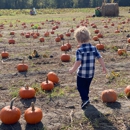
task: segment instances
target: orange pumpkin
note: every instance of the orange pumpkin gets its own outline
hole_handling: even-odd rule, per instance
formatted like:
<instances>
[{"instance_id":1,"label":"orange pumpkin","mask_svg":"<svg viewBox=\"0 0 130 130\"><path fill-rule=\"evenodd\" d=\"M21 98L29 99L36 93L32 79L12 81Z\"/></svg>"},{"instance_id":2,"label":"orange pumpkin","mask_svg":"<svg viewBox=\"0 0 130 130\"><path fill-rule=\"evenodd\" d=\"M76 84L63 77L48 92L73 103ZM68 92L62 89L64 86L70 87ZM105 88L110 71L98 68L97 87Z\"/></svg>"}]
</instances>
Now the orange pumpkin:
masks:
<instances>
[{"instance_id":1,"label":"orange pumpkin","mask_svg":"<svg viewBox=\"0 0 130 130\"><path fill-rule=\"evenodd\" d=\"M71 51L71 44L69 43L69 39L68 42L64 45L67 45L69 51L70 49Z\"/></svg>"},{"instance_id":2,"label":"orange pumpkin","mask_svg":"<svg viewBox=\"0 0 130 130\"><path fill-rule=\"evenodd\" d=\"M18 64L17 66L17 70L20 72L26 72L28 69L28 65L26 64L24 64L24 60L23 59L22 63Z\"/></svg>"},{"instance_id":3,"label":"orange pumpkin","mask_svg":"<svg viewBox=\"0 0 130 130\"><path fill-rule=\"evenodd\" d=\"M48 80L48 76L46 79L46 81L42 82L41 87L42 90L50 91L51 90L55 87L54 86L53 82Z\"/></svg>"},{"instance_id":4,"label":"orange pumpkin","mask_svg":"<svg viewBox=\"0 0 130 130\"><path fill-rule=\"evenodd\" d=\"M93 36L93 40L96 41L98 41L98 39L99 41L98 36Z\"/></svg>"},{"instance_id":5,"label":"orange pumpkin","mask_svg":"<svg viewBox=\"0 0 130 130\"><path fill-rule=\"evenodd\" d=\"M14 35L15 33L16 32L12 31L11 30L10 35Z\"/></svg>"},{"instance_id":6,"label":"orange pumpkin","mask_svg":"<svg viewBox=\"0 0 130 130\"><path fill-rule=\"evenodd\" d=\"M61 61L64 62L69 62L70 60L70 55L68 53L67 55L65 51L65 54L62 54L61 57Z\"/></svg>"},{"instance_id":7,"label":"orange pumpkin","mask_svg":"<svg viewBox=\"0 0 130 130\"><path fill-rule=\"evenodd\" d=\"M57 33L57 37L55 39L56 42L60 42L61 40L61 39L58 35Z\"/></svg>"},{"instance_id":8,"label":"orange pumpkin","mask_svg":"<svg viewBox=\"0 0 130 130\"><path fill-rule=\"evenodd\" d=\"M118 49L117 54L118 52L118 55L122 56L120 55L124 55L128 52L124 49Z\"/></svg>"},{"instance_id":9,"label":"orange pumpkin","mask_svg":"<svg viewBox=\"0 0 130 130\"><path fill-rule=\"evenodd\" d=\"M39 40L40 42L44 42L45 41L43 37L40 37Z\"/></svg>"},{"instance_id":10,"label":"orange pumpkin","mask_svg":"<svg viewBox=\"0 0 130 130\"><path fill-rule=\"evenodd\" d=\"M25 87L21 87L19 91L19 96L24 99L27 99L35 97L35 93L36 93L34 88L32 88L27 85Z\"/></svg>"},{"instance_id":11,"label":"orange pumpkin","mask_svg":"<svg viewBox=\"0 0 130 130\"><path fill-rule=\"evenodd\" d=\"M99 29L95 29L94 31L96 34L99 33Z\"/></svg>"},{"instance_id":12,"label":"orange pumpkin","mask_svg":"<svg viewBox=\"0 0 130 130\"><path fill-rule=\"evenodd\" d=\"M26 34L25 35L26 38L30 38L30 33L28 33Z\"/></svg>"},{"instance_id":13,"label":"orange pumpkin","mask_svg":"<svg viewBox=\"0 0 130 130\"><path fill-rule=\"evenodd\" d=\"M41 109L37 107L34 107L34 102L32 102L31 105L31 107L26 110L25 109L24 115L24 119L25 119L27 123L31 124L35 124L40 122L42 120L43 114Z\"/></svg>"},{"instance_id":14,"label":"orange pumpkin","mask_svg":"<svg viewBox=\"0 0 130 130\"><path fill-rule=\"evenodd\" d=\"M103 102L116 102L117 98L117 96L116 92L112 89L107 89L109 90L104 90L101 94L101 98Z\"/></svg>"},{"instance_id":15,"label":"orange pumpkin","mask_svg":"<svg viewBox=\"0 0 130 130\"><path fill-rule=\"evenodd\" d=\"M15 40L12 38L13 39L9 39L8 42L10 44L15 44Z\"/></svg>"},{"instance_id":16,"label":"orange pumpkin","mask_svg":"<svg viewBox=\"0 0 130 130\"><path fill-rule=\"evenodd\" d=\"M125 93L128 98L130 97L130 85L128 85L124 90Z\"/></svg>"},{"instance_id":17,"label":"orange pumpkin","mask_svg":"<svg viewBox=\"0 0 130 130\"><path fill-rule=\"evenodd\" d=\"M1 57L4 58L8 58L9 57L9 53L5 50L5 47L4 50L1 54Z\"/></svg>"},{"instance_id":18,"label":"orange pumpkin","mask_svg":"<svg viewBox=\"0 0 130 130\"><path fill-rule=\"evenodd\" d=\"M18 122L19 118L20 120L21 113L20 109L14 106L13 107L13 103L16 98L13 98L11 101L11 102L10 106L5 106L5 107L1 109L0 114L0 118L2 122L2 123L7 124L13 124L17 122Z\"/></svg>"},{"instance_id":19,"label":"orange pumpkin","mask_svg":"<svg viewBox=\"0 0 130 130\"><path fill-rule=\"evenodd\" d=\"M65 35L61 34L59 35L61 39L64 39L64 36Z\"/></svg>"},{"instance_id":20,"label":"orange pumpkin","mask_svg":"<svg viewBox=\"0 0 130 130\"><path fill-rule=\"evenodd\" d=\"M65 45L63 40L63 45L61 47L61 51L67 51L68 50L68 46L66 44Z\"/></svg>"},{"instance_id":21,"label":"orange pumpkin","mask_svg":"<svg viewBox=\"0 0 130 130\"><path fill-rule=\"evenodd\" d=\"M96 48L99 50L104 50L104 45L100 43L100 40L98 44L96 44Z\"/></svg>"},{"instance_id":22,"label":"orange pumpkin","mask_svg":"<svg viewBox=\"0 0 130 130\"><path fill-rule=\"evenodd\" d=\"M52 81L54 83L58 83L59 81L59 79L57 75L55 75L57 74L53 72L49 72L47 75L49 81Z\"/></svg>"},{"instance_id":23,"label":"orange pumpkin","mask_svg":"<svg viewBox=\"0 0 130 130\"><path fill-rule=\"evenodd\" d=\"M44 33L44 35L45 37L49 37L49 32L48 31Z\"/></svg>"},{"instance_id":24,"label":"orange pumpkin","mask_svg":"<svg viewBox=\"0 0 130 130\"><path fill-rule=\"evenodd\" d=\"M130 38L129 39L128 37L127 42L130 43Z\"/></svg>"},{"instance_id":25,"label":"orange pumpkin","mask_svg":"<svg viewBox=\"0 0 130 130\"><path fill-rule=\"evenodd\" d=\"M99 38L103 38L103 34L102 33L98 33L97 36Z\"/></svg>"}]
</instances>

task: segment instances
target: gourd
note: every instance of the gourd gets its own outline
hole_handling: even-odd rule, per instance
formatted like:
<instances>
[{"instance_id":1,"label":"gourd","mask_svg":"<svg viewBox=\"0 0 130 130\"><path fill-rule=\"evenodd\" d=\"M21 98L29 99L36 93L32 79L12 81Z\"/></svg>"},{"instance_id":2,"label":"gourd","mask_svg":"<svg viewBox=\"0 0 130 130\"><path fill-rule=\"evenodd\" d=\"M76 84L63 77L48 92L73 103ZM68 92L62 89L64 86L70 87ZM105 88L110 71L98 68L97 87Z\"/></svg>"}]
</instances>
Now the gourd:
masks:
<instances>
[{"instance_id":1,"label":"gourd","mask_svg":"<svg viewBox=\"0 0 130 130\"><path fill-rule=\"evenodd\" d=\"M24 115L24 119L25 119L27 123L31 124L35 124L40 122L42 120L43 114L41 109L37 107L34 107L34 102L32 102L31 105L31 107L25 110Z\"/></svg>"},{"instance_id":2,"label":"gourd","mask_svg":"<svg viewBox=\"0 0 130 130\"><path fill-rule=\"evenodd\" d=\"M36 93L35 89L30 87L27 85L25 87L21 87L19 91L19 96L24 99L27 99L35 97L35 93Z\"/></svg>"},{"instance_id":3,"label":"gourd","mask_svg":"<svg viewBox=\"0 0 130 130\"><path fill-rule=\"evenodd\" d=\"M51 91L54 87L54 86L53 82L48 80L48 78L47 76L46 81L42 82L41 85L41 89L47 91Z\"/></svg>"},{"instance_id":4,"label":"gourd","mask_svg":"<svg viewBox=\"0 0 130 130\"><path fill-rule=\"evenodd\" d=\"M108 102L116 102L117 98L117 96L116 92L112 89L110 89L102 91L101 96L102 101L107 103Z\"/></svg>"},{"instance_id":5,"label":"gourd","mask_svg":"<svg viewBox=\"0 0 130 130\"><path fill-rule=\"evenodd\" d=\"M10 106L5 106L5 107L1 109L0 114L0 118L2 122L2 123L7 124L13 124L17 122L18 122L19 118L20 120L21 113L20 109L14 106L13 107L13 103L16 98L16 97L12 99L11 102Z\"/></svg>"}]
</instances>

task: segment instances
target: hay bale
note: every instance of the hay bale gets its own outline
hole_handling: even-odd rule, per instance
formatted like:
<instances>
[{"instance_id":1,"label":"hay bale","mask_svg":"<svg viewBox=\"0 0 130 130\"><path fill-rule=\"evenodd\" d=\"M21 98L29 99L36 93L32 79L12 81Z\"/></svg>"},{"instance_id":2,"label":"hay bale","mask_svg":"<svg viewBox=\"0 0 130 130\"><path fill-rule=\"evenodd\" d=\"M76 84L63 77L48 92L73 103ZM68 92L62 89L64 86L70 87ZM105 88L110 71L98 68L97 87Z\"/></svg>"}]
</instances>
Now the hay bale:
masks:
<instances>
[{"instance_id":1,"label":"hay bale","mask_svg":"<svg viewBox=\"0 0 130 130\"><path fill-rule=\"evenodd\" d=\"M102 12L102 16L118 16L119 14L119 8L118 3L103 3L101 8Z\"/></svg>"}]
</instances>

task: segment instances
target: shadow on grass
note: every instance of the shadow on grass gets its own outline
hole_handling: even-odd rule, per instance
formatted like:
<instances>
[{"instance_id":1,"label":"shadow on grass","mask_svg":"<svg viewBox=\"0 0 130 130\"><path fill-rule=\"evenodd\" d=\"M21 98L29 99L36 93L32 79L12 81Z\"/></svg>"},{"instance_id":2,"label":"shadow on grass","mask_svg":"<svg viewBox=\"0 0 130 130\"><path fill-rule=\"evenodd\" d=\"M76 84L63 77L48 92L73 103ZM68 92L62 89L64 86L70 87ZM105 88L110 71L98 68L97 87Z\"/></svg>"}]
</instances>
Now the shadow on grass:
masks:
<instances>
[{"instance_id":1,"label":"shadow on grass","mask_svg":"<svg viewBox=\"0 0 130 130\"><path fill-rule=\"evenodd\" d=\"M106 106L111 108L112 109L120 109L121 107L121 106L120 102L115 102L113 103L106 103Z\"/></svg>"},{"instance_id":2,"label":"shadow on grass","mask_svg":"<svg viewBox=\"0 0 130 130\"><path fill-rule=\"evenodd\" d=\"M28 99L20 99L21 102L24 106L25 107L27 108L31 106L31 102L35 102L34 103L36 102L36 97Z\"/></svg>"},{"instance_id":3,"label":"shadow on grass","mask_svg":"<svg viewBox=\"0 0 130 130\"><path fill-rule=\"evenodd\" d=\"M2 123L0 126L0 130L22 130L21 125L18 121L17 123L11 125L7 125Z\"/></svg>"},{"instance_id":4,"label":"shadow on grass","mask_svg":"<svg viewBox=\"0 0 130 130\"><path fill-rule=\"evenodd\" d=\"M99 111L96 109L98 108L96 108L91 104L87 105L89 106L84 110L85 117L86 116L91 123L91 124L94 129L95 130L118 130L114 125L113 127L113 123L109 120L108 120L106 116Z\"/></svg>"},{"instance_id":5,"label":"shadow on grass","mask_svg":"<svg viewBox=\"0 0 130 130\"><path fill-rule=\"evenodd\" d=\"M44 126L42 122L40 122L36 124L26 124L25 130L44 130Z\"/></svg>"}]
</instances>

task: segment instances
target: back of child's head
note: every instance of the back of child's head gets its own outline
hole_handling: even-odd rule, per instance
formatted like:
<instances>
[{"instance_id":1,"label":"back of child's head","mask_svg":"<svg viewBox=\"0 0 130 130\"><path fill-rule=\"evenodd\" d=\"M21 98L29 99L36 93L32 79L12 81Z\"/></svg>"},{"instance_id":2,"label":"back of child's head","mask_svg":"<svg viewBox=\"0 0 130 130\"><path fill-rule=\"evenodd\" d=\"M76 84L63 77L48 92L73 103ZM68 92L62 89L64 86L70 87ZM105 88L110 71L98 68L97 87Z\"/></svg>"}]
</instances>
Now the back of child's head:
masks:
<instances>
[{"instance_id":1,"label":"back of child's head","mask_svg":"<svg viewBox=\"0 0 130 130\"><path fill-rule=\"evenodd\" d=\"M78 42L83 43L88 42L90 39L90 33L88 29L86 28L88 27L82 26L81 26L75 30L74 35L75 38Z\"/></svg>"}]
</instances>

